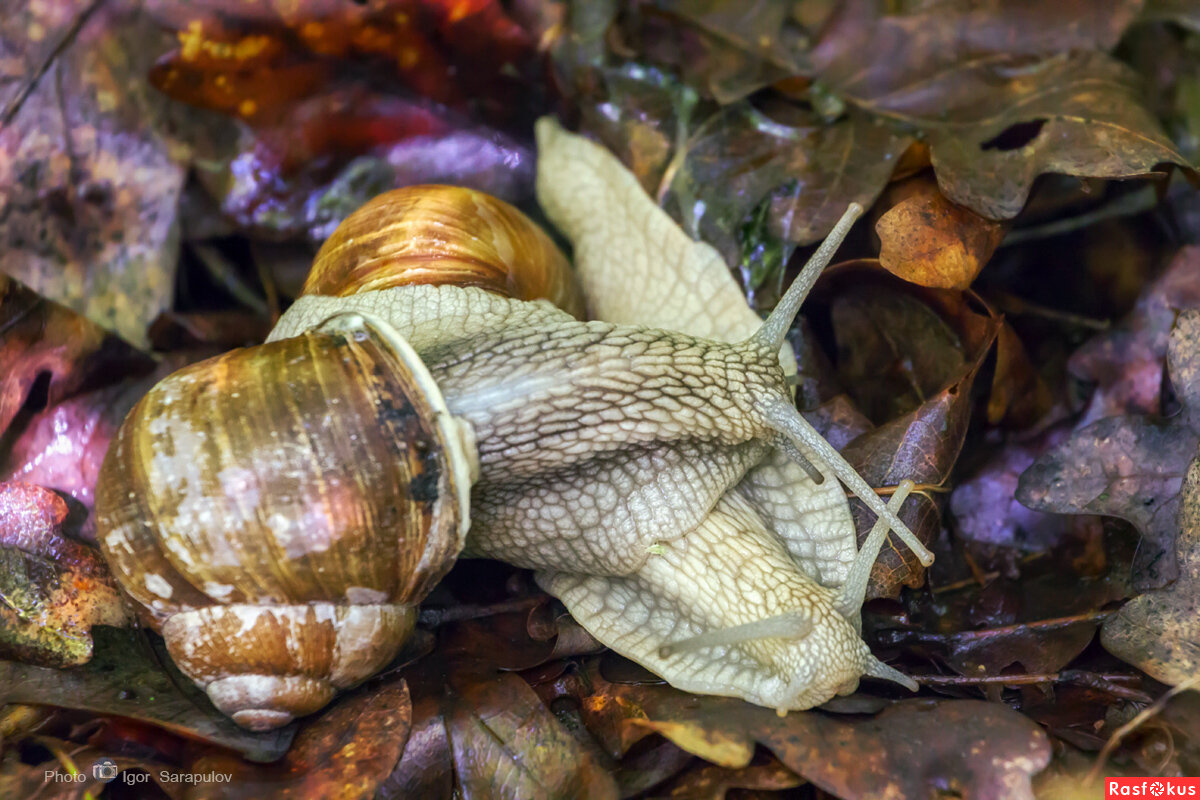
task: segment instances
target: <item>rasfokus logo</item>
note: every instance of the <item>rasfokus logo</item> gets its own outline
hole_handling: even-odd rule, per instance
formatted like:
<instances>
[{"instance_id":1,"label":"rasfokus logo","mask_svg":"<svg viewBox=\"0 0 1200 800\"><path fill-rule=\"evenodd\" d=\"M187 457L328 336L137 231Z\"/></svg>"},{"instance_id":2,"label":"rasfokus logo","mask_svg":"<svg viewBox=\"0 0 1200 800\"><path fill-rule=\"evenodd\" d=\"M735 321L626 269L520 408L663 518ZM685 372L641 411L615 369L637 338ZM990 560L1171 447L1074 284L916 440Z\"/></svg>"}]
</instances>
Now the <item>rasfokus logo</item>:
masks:
<instances>
[{"instance_id":1,"label":"rasfokus logo","mask_svg":"<svg viewBox=\"0 0 1200 800\"><path fill-rule=\"evenodd\" d=\"M1104 781L1105 785L1105 799L1130 797L1149 798L1178 798L1189 797L1200 798L1200 778L1106 777Z\"/></svg>"}]
</instances>

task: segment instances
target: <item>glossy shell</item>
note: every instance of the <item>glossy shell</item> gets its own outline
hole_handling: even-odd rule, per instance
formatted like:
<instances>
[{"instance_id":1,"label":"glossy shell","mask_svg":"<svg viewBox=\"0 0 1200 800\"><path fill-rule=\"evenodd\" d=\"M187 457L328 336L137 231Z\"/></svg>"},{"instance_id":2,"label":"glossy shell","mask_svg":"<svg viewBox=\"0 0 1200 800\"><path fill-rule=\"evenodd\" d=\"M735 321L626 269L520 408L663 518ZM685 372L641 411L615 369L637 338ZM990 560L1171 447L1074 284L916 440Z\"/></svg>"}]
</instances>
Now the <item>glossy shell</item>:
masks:
<instances>
[{"instance_id":1,"label":"glossy shell","mask_svg":"<svg viewBox=\"0 0 1200 800\"><path fill-rule=\"evenodd\" d=\"M340 689L365 679L390 661L415 624L415 606L452 564L465 539L473 450L417 356L387 326L352 315L298 337L227 353L177 372L154 387L129 415L110 448L97 489L98 537L109 563L125 590L152 615L180 669L207 690L216 705L246 727L267 730L323 706Z\"/></svg>"},{"instance_id":2,"label":"glossy shell","mask_svg":"<svg viewBox=\"0 0 1200 800\"><path fill-rule=\"evenodd\" d=\"M377 196L347 217L320 249L304 287L303 294L342 296L412 284L474 286L520 300L546 299L580 319L584 312L583 300L565 256L543 230L514 207L494 197L468 188L434 185L420 185L399 189Z\"/></svg>"}]
</instances>

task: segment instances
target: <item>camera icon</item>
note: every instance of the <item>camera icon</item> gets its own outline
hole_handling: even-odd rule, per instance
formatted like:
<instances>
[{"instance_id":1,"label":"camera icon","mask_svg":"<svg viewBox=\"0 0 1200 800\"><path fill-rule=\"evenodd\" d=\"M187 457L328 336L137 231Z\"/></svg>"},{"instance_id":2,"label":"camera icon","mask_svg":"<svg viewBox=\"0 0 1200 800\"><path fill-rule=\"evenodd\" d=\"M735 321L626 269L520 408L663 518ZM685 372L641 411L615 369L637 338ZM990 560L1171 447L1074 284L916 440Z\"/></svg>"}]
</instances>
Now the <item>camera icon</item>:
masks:
<instances>
[{"instance_id":1,"label":"camera icon","mask_svg":"<svg viewBox=\"0 0 1200 800\"><path fill-rule=\"evenodd\" d=\"M119 770L117 763L113 760L109 758L103 758L92 764L92 769L93 777L97 780L107 782L116 778Z\"/></svg>"}]
</instances>

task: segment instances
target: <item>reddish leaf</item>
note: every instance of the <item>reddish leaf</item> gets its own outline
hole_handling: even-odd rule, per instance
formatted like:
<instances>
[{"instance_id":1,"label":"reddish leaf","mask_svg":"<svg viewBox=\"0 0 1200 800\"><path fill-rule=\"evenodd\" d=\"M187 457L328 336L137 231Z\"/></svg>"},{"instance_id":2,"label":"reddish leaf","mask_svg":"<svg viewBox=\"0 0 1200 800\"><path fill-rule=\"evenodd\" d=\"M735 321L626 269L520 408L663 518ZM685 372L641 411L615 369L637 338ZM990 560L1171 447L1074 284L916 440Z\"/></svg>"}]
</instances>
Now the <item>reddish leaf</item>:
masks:
<instances>
[{"instance_id":1,"label":"reddish leaf","mask_svg":"<svg viewBox=\"0 0 1200 800\"><path fill-rule=\"evenodd\" d=\"M0 389L0 432L7 430L37 381L44 376L48 378L46 404L54 405L90 382L96 382L122 366L129 371L144 371L149 362L119 340L107 334L100 327L58 304L44 300L28 289L0 274L0 331L4 332L0 345L0 373L6 377Z\"/></svg>"},{"instance_id":2,"label":"reddish leaf","mask_svg":"<svg viewBox=\"0 0 1200 800\"><path fill-rule=\"evenodd\" d=\"M93 656L92 625L125 626L131 621L125 602L98 551L61 535L60 528L67 515L67 505L54 493L33 485L21 483L0 483L0 656L27 662L61 667L86 663Z\"/></svg>"},{"instance_id":3,"label":"reddish leaf","mask_svg":"<svg viewBox=\"0 0 1200 800\"><path fill-rule=\"evenodd\" d=\"M331 708L303 725L281 763L265 766L252 764L221 753L202 756L188 766L192 775L219 776L196 784L189 790L189 800L208 798L230 799L271 797L280 799L317 797L356 800L375 797L378 789L399 760L409 737L413 711L408 688L403 680L396 679L342 698Z\"/></svg>"},{"instance_id":4,"label":"reddish leaf","mask_svg":"<svg viewBox=\"0 0 1200 800\"><path fill-rule=\"evenodd\" d=\"M940 487L945 483L962 447L971 411L970 392L979 364L965 370L958 379L913 411L855 438L841 452L871 486L893 487L906 478L922 486ZM897 541L888 540L873 568L867 598L896 597L903 585L918 587L923 582L925 570L912 552ZM920 488L902 510L900 517L923 542L930 543L941 530L940 498ZM851 502L861 545L873 524L874 516L855 498Z\"/></svg>"}]
</instances>

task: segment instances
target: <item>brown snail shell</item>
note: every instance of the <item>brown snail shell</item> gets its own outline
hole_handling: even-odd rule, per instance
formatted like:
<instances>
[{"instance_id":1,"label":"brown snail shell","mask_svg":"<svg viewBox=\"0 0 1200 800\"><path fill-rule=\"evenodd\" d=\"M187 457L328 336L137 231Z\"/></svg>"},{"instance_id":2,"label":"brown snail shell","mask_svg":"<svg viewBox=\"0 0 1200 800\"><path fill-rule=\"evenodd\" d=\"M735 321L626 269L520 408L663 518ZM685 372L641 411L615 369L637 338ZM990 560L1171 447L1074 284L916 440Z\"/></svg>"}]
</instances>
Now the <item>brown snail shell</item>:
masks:
<instances>
[{"instance_id":1,"label":"brown snail shell","mask_svg":"<svg viewBox=\"0 0 1200 800\"><path fill-rule=\"evenodd\" d=\"M389 191L370 200L343 221L318 252L302 294L340 296L401 286L427 284L478 287L519 300L545 299L580 319L584 312L583 298L564 255L546 233L516 208L492 196L469 188L435 185L419 185Z\"/></svg>"},{"instance_id":2,"label":"brown snail shell","mask_svg":"<svg viewBox=\"0 0 1200 800\"><path fill-rule=\"evenodd\" d=\"M463 546L474 455L468 432L453 420L424 364L385 322L346 314L320 329L289 339L227 353L181 370L156 385L130 414L111 445L97 488L96 508L101 547L122 587L151 614L179 668L205 689L216 706L246 727L265 731L324 706L338 690L364 680L391 660L415 624L415 606L450 566Z\"/></svg>"}]
</instances>

